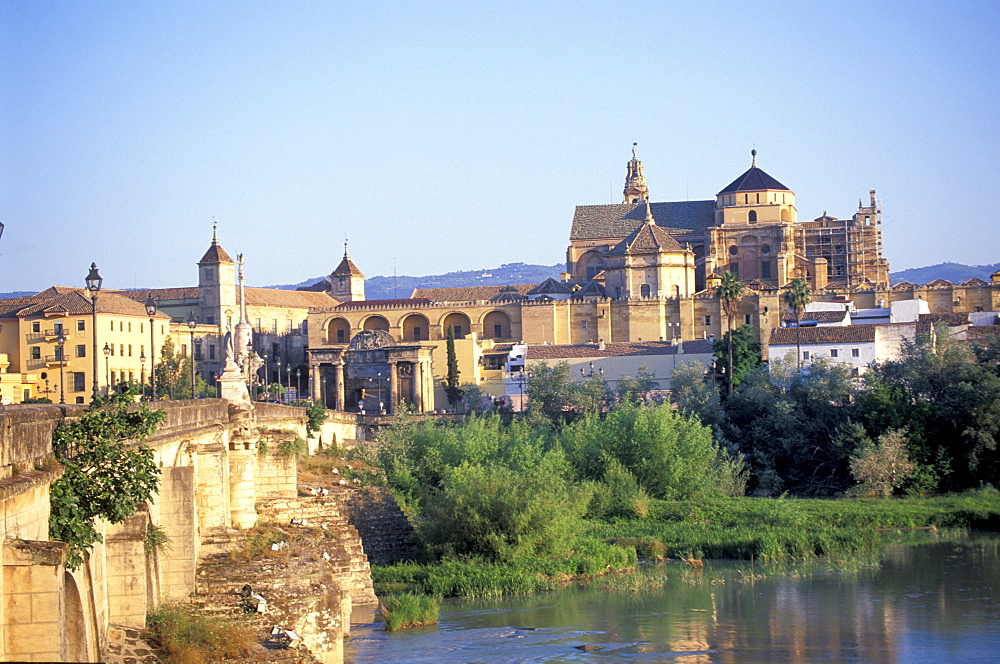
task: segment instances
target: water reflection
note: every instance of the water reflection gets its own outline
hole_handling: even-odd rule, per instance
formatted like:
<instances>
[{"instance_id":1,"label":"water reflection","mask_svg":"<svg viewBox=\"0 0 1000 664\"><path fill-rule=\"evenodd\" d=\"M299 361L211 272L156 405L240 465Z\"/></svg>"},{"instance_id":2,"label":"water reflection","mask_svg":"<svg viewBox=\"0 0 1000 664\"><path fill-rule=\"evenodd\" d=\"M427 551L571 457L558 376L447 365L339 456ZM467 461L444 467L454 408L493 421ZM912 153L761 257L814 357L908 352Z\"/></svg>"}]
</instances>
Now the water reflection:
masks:
<instances>
[{"instance_id":1,"label":"water reflection","mask_svg":"<svg viewBox=\"0 0 1000 664\"><path fill-rule=\"evenodd\" d=\"M667 575L663 588L628 591L608 589L604 585L626 585L612 581L536 595L498 600L463 600L446 602L439 625L386 635L378 626L358 626L345 646L345 659L355 662L471 662L620 661L710 663L783 662L937 662L953 659L963 662L1000 661L1000 538L984 536L959 540L887 547L879 565L848 572L829 569L755 578L746 565L714 564L699 576L676 564L643 570L645 575Z\"/></svg>"}]
</instances>

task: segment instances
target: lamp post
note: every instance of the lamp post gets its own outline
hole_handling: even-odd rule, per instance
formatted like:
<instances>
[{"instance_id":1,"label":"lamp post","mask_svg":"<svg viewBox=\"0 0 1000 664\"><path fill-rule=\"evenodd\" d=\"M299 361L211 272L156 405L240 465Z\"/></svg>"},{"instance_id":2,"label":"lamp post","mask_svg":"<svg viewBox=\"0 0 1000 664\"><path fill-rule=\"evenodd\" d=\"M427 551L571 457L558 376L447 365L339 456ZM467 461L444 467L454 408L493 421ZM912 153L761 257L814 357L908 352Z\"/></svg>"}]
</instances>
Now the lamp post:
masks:
<instances>
[{"instance_id":1,"label":"lamp post","mask_svg":"<svg viewBox=\"0 0 1000 664\"><path fill-rule=\"evenodd\" d=\"M150 370L151 384L151 401L156 401L157 395L155 373L155 354L154 331L153 327L154 323L154 318L157 311L157 307L155 301L150 297L145 304L146 313L149 317L150 327L151 348L150 359L151 372Z\"/></svg>"},{"instance_id":2,"label":"lamp post","mask_svg":"<svg viewBox=\"0 0 1000 664\"><path fill-rule=\"evenodd\" d=\"M587 373L583 367L580 368L581 378L592 378L594 375L594 363L591 361L589 364L589 373ZM599 375L603 376L604 372L603 366L598 369Z\"/></svg>"},{"instance_id":3,"label":"lamp post","mask_svg":"<svg viewBox=\"0 0 1000 664\"><path fill-rule=\"evenodd\" d=\"M301 369L297 367L296 372L296 382L297 388L296 392L297 400L302 401L301 392Z\"/></svg>"},{"instance_id":4,"label":"lamp post","mask_svg":"<svg viewBox=\"0 0 1000 664\"><path fill-rule=\"evenodd\" d=\"M276 365L277 376L278 392L277 398L279 402L281 399L281 370L282 366L280 357L276 355L274 358Z\"/></svg>"},{"instance_id":5,"label":"lamp post","mask_svg":"<svg viewBox=\"0 0 1000 664\"><path fill-rule=\"evenodd\" d=\"M142 397L144 398L146 393L145 386L145 367L146 357L144 351L140 355L141 370L140 380L142 387Z\"/></svg>"},{"instance_id":6,"label":"lamp post","mask_svg":"<svg viewBox=\"0 0 1000 664\"><path fill-rule=\"evenodd\" d=\"M263 361L264 373L264 383L265 397L266 399L269 395L268 368L268 354L264 352L263 356L264 363Z\"/></svg>"},{"instance_id":7,"label":"lamp post","mask_svg":"<svg viewBox=\"0 0 1000 664\"><path fill-rule=\"evenodd\" d=\"M103 351L106 361L106 387L108 395L110 397L111 386L110 382L109 365L109 357L111 353L111 348L110 344L106 341Z\"/></svg>"},{"instance_id":8,"label":"lamp post","mask_svg":"<svg viewBox=\"0 0 1000 664\"><path fill-rule=\"evenodd\" d=\"M286 368L286 379L288 382L288 386L290 389L291 381L291 367L290 363L286 363L285 370ZM284 394L283 402L287 404L289 402L288 393L287 389Z\"/></svg>"},{"instance_id":9,"label":"lamp post","mask_svg":"<svg viewBox=\"0 0 1000 664\"><path fill-rule=\"evenodd\" d=\"M97 398L99 391L98 368L97 314L96 305L97 295L100 290L104 279L100 276L96 263L92 263L90 270L85 281L90 294L92 305L92 346L93 368L93 377L92 400Z\"/></svg>"},{"instance_id":10,"label":"lamp post","mask_svg":"<svg viewBox=\"0 0 1000 664\"><path fill-rule=\"evenodd\" d=\"M191 399L196 399L195 366L194 343L194 332L198 322L193 311L192 311L187 319L187 323L190 333L190 345L189 345L191 356L190 372L191 388Z\"/></svg>"},{"instance_id":11,"label":"lamp post","mask_svg":"<svg viewBox=\"0 0 1000 664\"><path fill-rule=\"evenodd\" d=\"M58 351L56 359L59 361L60 373L60 404L65 404L64 383L64 367L65 347L66 337L61 328L56 340Z\"/></svg>"}]
</instances>

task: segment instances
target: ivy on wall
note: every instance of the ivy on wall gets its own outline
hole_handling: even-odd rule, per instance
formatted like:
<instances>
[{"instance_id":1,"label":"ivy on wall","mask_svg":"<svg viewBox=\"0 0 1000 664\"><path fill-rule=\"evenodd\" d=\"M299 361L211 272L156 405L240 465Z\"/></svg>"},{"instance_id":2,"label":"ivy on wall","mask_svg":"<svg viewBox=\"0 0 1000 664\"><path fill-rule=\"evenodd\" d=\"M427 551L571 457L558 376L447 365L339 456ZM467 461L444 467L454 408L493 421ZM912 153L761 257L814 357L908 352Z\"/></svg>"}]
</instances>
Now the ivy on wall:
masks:
<instances>
[{"instance_id":1,"label":"ivy on wall","mask_svg":"<svg viewBox=\"0 0 1000 664\"><path fill-rule=\"evenodd\" d=\"M133 515L141 504L148 500L158 488L160 470L155 463L152 449L143 442L154 432L165 416L164 410L154 411L144 404L135 404L131 394L116 394L108 397L98 396L87 411L75 422L57 427L53 435L53 447L57 460L64 465L64 473L50 488L49 538L68 543L67 568L74 570L82 564L86 552L103 539L95 527L96 518L103 518L114 524L121 523Z\"/></svg>"}]
</instances>

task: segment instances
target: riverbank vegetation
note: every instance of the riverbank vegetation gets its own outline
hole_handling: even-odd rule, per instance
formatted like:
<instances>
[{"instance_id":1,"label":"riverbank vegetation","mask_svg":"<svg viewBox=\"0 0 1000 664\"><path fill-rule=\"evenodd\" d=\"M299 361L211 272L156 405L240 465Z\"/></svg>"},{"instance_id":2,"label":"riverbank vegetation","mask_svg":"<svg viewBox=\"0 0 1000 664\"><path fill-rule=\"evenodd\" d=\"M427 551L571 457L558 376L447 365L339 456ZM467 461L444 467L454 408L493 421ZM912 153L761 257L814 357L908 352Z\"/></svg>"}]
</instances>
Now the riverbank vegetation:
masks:
<instances>
[{"instance_id":1,"label":"riverbank vegetation","mask_svg":"<svg viewBox=\"0 0 1000 664\"><path fill-rule=\"evenodd\" d=\"M380 610L386 631L393 631L404 628L433 624L437 622L441 602L436 598L431 596L407 593L396 595L390 595L380 599Z\"/></svg>"},{"instance_id":2,"label":"riverbank vegetation","mask_svg":"<svg viewBox=\"0 0 1000 664\"><path fill-rule=\"evenodd\" d=\"M743 357L752 343L717 344L724 365L741 367L730 394L711 381L701 365L679 367L673 386L673 403L656 403L652 376L618 381L628 388L612 394L600 375L572 384L565 364L534 370L528 385L528 413L497 412L471 416L457 425L405 419L381 435L377 449L358 452L376 480L390 486L426 545L427 561L372 569L378 592L405 590L439 596L486 596L523 593L555 587L568 580L631 568L637 560L723 558L759 561L798 561L875 551L887 529L1000 529L1000 493L989 486L1000 479L1000 340L973 346L938 334L907 345L901 359L874 367L860 380L833 363L762 366ZM747 336L745 329L736 329L737 341Z\"/></svg>"}]
</instances>

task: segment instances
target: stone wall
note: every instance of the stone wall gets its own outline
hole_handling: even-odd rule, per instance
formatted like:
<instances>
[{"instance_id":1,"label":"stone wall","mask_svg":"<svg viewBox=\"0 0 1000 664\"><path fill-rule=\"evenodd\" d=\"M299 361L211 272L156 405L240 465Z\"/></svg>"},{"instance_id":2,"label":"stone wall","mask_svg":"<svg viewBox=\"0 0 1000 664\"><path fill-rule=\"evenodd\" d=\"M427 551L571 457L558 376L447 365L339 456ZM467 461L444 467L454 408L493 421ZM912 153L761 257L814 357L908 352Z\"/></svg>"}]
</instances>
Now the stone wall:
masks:
<instances>
[{"instance_id":1,"label":"stone wall","mask_svg":"<svg viewBox=\"0 0 1000 664\"><path fill-rule=\"evenodd\" d=\"M185 601L195 588L197 565L215 534L235 526L246 528L257 524L257 504L260 499L295 498L296 458L257 454L261 432L275 429L288 436L306 438L304 409L263 403L253 411L235 410L224 400L208 399L182 402L158 402L153 406L166 412L165 420L148 442L161 473L159 493L141 511L122 524L97 523L105 542L94 546L84 565L72 572L64 570L65 544L48 541L49 489L62 468L53 462L51 440L54 427L85 412L82 407L45 405L0 408L0 527L5 538L0 557L0 661L98 661L111 623L132 627L143 627L146 613L161 602ZM333 416L326 434L339 441L357 437L357 416ZM147 551L145 543L151 527L162 530L169 543L164 549ZM319 437L310 442L318 448Z\"/></svg>"}]
</instances>

